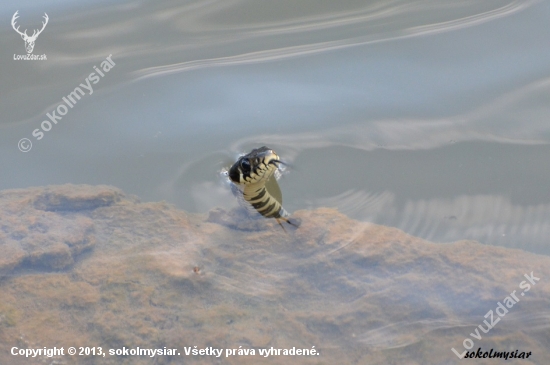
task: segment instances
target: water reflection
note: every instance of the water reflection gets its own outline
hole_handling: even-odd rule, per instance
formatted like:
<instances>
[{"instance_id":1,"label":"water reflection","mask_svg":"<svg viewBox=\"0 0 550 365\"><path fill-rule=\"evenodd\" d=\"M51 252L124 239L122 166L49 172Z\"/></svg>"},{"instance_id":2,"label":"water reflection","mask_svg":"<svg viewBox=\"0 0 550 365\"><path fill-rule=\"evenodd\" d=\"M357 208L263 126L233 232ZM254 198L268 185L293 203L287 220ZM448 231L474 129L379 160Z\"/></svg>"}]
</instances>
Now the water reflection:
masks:
<instances>
[{"instance_id":1,"label":"water reflection","mask_svg":"<svg viewBox=\"0 0 550 365\"><path fill-rule=\"evenodd\" d=\"M208 67L232 66L281 60L293 57L307 56L322 52L334 51L349 47L363 46L375 43L391 41L411 37L435 34L477 25L521 11L540 1L531 1L513 1L498 8L460 18L432 24L413 26L402 29L403 23L396 23L396 19L433 9L432 4L424 1L412 2L392 1L374 4L365 8L348 12L338 12L315 17L297 17L294 21L272 22L262 22L255 26L242 25L242 18L236 27L222 28L217 24L207 31L236 32L216 39L221 44L233 41L240 41L279 35L294 36L309 32L316 32L317 36L323 31L328 30L338 33L339 29L333 28L361 26L369 35L302 45L297 45L211 59L205 59L149 68L136 71L133 75L136 80L149 77L166 75ZM215 13L223 11L223 18L212 16L215 20L227 19L226 9L216 6ZM448 6L442 5L437 10L450 10ZM254 7L254 4L246 3L247 8ZM265 8L266 4L262 4L262 10L267 12ZM187 22L182 28L188 28ZM292 5L287 9L295 9ZM278 9L282 3L277 3ZM452 9L455 15L457 9Z\"/></svg>"},{"instance_id":2,"label":"water reflection","mask_svg":"<svg viewBox=\"0 0 550 365\"><path fill-rule=\"evenodd\" d=\"M400 227L412 234L443 242L466 238L549 253L544 237L548 232L548 140L548 109L550 52L548 46L547 7L540 1L494 1L477 2L385 1L310 2L194 1L170 1L73 7L45 4L51 20L36 46L48 55L48 62L24 63L2 58L0 144L4 158L2 188L67 183L112 184L149 201L165 200L191 212L206 212L219 205L230 209L236 204L230 192L220 184L217 172L237 155L266 144L295 166L280 183L289 211L333 205L354 218ZM117 65L87 99L79 103L26 157L16 149L17 140L29 135L53 108L91 72L92 66L112 53ZM0 32L1 49L19 49L21 40L11 29ZM27 11L42 15L44 9L29 5Z\"/></svg>"},{"instance_id":3,"label":"water reflection","mask_svg":"<svg viewBox=\"0 0 550 365\"><path fill-rule=\"evenodd\" d=\"M298 203L310 207L323 206L336 207L351 217L397 227L414 234L436 242L448 242L463 238L474 239L484 243L516 247L548 254L547 236L549 232L550 198L546 192L544 173L530 173L549 163L544 160L550 152L550 145L520 145L476 142L452 144L432 151L424 150L407 151L378 149L371 151L363 151L351 148L328 147L307 151L299 155L295 163L306 168L303 173L317 177L322 184L312 182L316 195L302 189L292 179L288 179L290 200L297 199ZM324 160L324 166L308 167L313 160ZM343 160L351 163L340 164Z\"/></svg>"}]
</instances>

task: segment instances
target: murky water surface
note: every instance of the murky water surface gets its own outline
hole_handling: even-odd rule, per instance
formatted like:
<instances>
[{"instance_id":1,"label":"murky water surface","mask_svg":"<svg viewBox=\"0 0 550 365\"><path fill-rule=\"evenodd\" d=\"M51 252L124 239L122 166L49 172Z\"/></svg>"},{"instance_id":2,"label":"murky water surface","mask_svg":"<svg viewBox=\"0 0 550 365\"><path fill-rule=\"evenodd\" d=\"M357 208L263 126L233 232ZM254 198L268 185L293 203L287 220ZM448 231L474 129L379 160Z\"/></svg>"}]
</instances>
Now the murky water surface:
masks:
<instances>
[{"instance_id":1,"label":"murky water surface","mask_svg":"<svg viewBox=\"0 0 550 365\"><path fill-rule=\"evenodd\" d=\"M512 246L549 254L550 227L548 94L550 66L548 3L535 1L433 2L426 1L268 2L242 1L105 2L96 4L63 2L6 6L2 12L6 25L2 34L1 110L2 188L66 183L110 183L149 201L165 200L191 212L205 212L214 207L235 204L232 195L220 185L216 172L240 154L262 144L271 146L294 168L281 184L289 211L332 205L354 218L397 227L409 233L442 243L468 237L489 244ZM12 55L25 54L23 40L7 25L13 11L19 10L19 24L28 29L39 26L44 11L51 21L37 40L34 54L47 54L47 61L14 61ZM47 117L110 54L116 65L96 83L55 125ZM22 137L32 141L32 151L21 154L16 145ZM39 141L32 133L45 119L47 131Z\"/></svg>"},{"instance_id":2,"label":"murky water surface","mask_svg":"<svg viewBox=\"0 0 550 365\"><path fill-rule=\"evenodd\" d=\"M351 218L399 228L414 236L441 243L470 239L491 245L514 247L546 255L550 254L550 46L550 3L543 1L488 0L484 1L253 1L118 1L84 2L53 0L39 3L10 1L1 8L0 117L0 189L72 183L113 185L146 201L165 201L190 213L205 213L216 207L229 209L238 205L218 174L241 154L263 145L273 148L290 166L279 182L287 211L333 206ZM23 40L9 24L17 9L19 30L40 28L46 11L50 21L35 42L34 55L47 55L46 61L13 60L26 53ZM85 92L71 103L66 100L78 86ZM110 56L113 62L107 71L102 63Z\"/></svg>"}]
</instances>

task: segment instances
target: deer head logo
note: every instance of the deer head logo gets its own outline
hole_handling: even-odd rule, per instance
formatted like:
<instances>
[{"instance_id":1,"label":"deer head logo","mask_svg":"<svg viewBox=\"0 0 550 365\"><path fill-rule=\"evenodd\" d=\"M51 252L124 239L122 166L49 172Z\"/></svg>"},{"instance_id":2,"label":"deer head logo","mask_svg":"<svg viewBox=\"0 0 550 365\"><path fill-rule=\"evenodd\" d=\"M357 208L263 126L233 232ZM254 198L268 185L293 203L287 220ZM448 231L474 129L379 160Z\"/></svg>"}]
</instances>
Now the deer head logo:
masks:
<instances>
[{"instance_id":1,"label":"deer head logo","mask_svg":"<svg viewBox=\"0 0 550 365\"><path fill-rule=\"evenodd\" d=\"M24 32L19 31L19 25L16 29L16 19L19 18L17 10L12 19L11 23L14 30L21 35L22 38L25 42L25 47L28 54L32 53L37 38L47 25L49 19L46 12L44 16L45 21L41 23L43 24L42 29L38 30L35 29L32 36L29 36L26 34L27 30L26 28Z\"/></svg>"}]
</instances>

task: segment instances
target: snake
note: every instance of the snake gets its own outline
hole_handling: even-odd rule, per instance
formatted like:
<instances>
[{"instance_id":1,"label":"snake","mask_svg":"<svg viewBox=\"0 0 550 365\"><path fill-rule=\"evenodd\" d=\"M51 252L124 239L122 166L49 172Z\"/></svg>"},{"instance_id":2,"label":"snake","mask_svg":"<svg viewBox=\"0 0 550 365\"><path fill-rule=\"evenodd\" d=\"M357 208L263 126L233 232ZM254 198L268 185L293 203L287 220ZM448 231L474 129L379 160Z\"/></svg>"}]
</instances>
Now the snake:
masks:
<instances>
[{"instance_id":1,"label":"snake","mask_svg":"<svg viewBox=\"0 0 550 365\"><path fill-rule=\"evenodd\" d=\"M300 221L297 219L290 218L290 214L285 210L280 202L266 189L266 184L279 168L279 165L284 164L280 159L276 152L265 146L253 150L249 153L242 156L232 165L228 172L229 178L238 188L244 200L256 211L266 218L275 218L284 230L281 220L296 227L300 226Z\"/></svg>"}]
</instances>

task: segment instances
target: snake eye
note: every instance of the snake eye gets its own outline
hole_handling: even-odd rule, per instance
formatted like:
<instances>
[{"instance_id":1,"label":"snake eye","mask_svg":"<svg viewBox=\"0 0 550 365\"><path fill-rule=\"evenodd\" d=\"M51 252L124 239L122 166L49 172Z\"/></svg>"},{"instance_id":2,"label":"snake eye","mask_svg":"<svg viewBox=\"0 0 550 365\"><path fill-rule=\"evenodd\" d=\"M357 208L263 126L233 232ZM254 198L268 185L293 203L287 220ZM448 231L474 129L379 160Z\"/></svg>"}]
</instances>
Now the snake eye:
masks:
<instances>
[{"instance_id":1,"label":"snake eye","mask_svg":"<svg viewBox=\"0 0 550 365\"><path fill-rule=\"evenodd\" d=\"M250 171L250 161L249 163L248 159L243 159L240 164L242 169L243 169L243 172L247 172Z\"/></svg>"}]
</instances>

